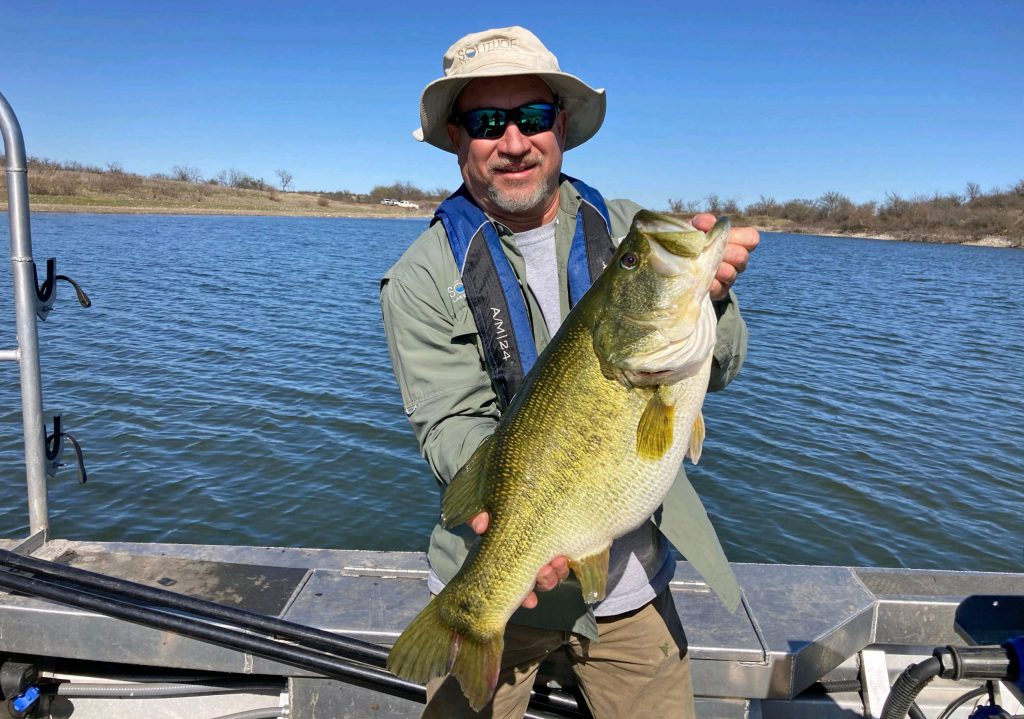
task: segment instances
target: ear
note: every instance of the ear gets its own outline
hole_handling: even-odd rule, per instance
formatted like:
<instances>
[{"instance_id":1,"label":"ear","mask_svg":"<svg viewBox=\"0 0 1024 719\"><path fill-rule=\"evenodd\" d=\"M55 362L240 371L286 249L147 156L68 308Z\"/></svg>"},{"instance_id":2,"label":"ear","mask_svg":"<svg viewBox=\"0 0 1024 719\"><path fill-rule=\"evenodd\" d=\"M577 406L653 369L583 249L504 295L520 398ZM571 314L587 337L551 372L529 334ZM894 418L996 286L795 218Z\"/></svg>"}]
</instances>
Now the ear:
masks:
<instances>
[{"instance_id":1,"label":"ear","mask_svg":"<svg viewBox=\"0 0 1024 719\"><path fill-rule=\"evenodd\" d=\"M446 124L446 130L450 140L455 149L457 154L460 152L463 138L461 131L461 128L450 122Z\"/></svg>"},{"instance_id":2,"label":"ear","mask_svg":"<svg viewBox=\"0 0 1024 719\"><path fill-rule=\"evenodd\" d=\"M556 134L560 149L564 152L565 148L567 132L568 114L564 109L558 115L556 119L556 126L558 130Z\"/></svg>"}]
</instances>

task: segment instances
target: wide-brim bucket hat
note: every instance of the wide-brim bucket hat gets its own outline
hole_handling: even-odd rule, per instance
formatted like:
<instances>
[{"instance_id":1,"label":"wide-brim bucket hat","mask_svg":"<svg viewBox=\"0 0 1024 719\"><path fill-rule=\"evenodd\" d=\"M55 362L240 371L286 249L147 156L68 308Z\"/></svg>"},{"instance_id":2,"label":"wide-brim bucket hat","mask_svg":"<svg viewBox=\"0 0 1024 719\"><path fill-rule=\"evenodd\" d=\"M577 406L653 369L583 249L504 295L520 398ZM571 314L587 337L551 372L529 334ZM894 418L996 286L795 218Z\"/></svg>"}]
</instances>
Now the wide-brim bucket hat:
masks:
<instances>
[{"instance_id":1,"label":"wide-brim bucket hat","mask_svg":"<svg viewBox=\"0 0 1024 719\"><path fill-rule=\"evenodd\" d=\"M487 30L467 35L452 45L443 56L443 77L428 84L422 94L420 104L421 127L413 131L414 138L450 152L456 151L449 138L446 127L456 99L465 86L475 78L521 75L534 75L544 81L558 98L568 118L565 146L566 150L582 144L596 133L603 123L606 110L606 97L604 89L595 89L573 75L561 71L557 59L532 32L520 26Z\"/></svg>"}]
</instances>

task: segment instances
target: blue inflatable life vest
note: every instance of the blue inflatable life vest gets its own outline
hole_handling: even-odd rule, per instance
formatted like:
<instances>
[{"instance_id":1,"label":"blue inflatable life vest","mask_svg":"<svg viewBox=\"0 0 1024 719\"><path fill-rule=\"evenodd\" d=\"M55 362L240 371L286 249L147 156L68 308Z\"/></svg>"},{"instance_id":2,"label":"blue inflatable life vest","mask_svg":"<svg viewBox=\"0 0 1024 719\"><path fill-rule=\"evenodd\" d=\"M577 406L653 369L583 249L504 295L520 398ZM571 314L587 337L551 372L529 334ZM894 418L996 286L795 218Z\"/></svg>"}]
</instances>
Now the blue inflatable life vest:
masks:
<instances>
[{"instance_id":1,"label":"blue inflatable life vest","mask_svg":"<svg viewBox=\"0 0 1024 719\"><path fill-rule=\"evenodd\" d=\"M498 392L502 410L509 403L538 357L525 298L514 271L504 253L495 227L473 200L464 185L440 205L435 213L435 220L443 223L453 255L461 273L467 300L483 345L486 366ZM583 199L577 221L567 267L570 302L574 305L585 293L614 252L610 234L610 221L606 204L598 192L581 181L564 175L561 179L570 181Z\"/></svg>"}]
</instances>

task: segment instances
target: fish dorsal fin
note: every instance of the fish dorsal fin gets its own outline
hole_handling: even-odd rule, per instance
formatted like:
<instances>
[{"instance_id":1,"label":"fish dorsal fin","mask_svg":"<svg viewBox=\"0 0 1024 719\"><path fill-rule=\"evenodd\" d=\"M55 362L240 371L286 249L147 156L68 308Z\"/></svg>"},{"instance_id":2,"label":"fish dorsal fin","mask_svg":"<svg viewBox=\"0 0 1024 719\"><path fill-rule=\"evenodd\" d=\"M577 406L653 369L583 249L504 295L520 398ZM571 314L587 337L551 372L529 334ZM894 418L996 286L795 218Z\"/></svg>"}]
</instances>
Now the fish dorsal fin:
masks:
<instances>
[{"instance_id":1,"label":"fish dorsal fin","mask_svg":"<svg viewBox=\"0 0 1024 719\"><path fill-rule=\"evenodd\" d=\"M691 431L689 445L689 455L693 464L697 464L701 456L703 443L705 436L706 430L701 410L698 412Z\"/></svg>"},{"instance_id":2,"label":"fish dorsal fin","mask_svg":"<svg viewBox=\"0 0 1024 719\"><path fill-rule=\"evenodd\" d=\"M588 604L593 604L605 598L609 559L610 542L600 551L577 560L567 558L568 564L575 574L581 585L581 589L584 601Z\"/></svg>"},{"instance_id":3,"label":"fish dorsal fin","mask_svg":"<svg viewBox=\"0 0 1024 719\"><path fill-rule=\"evenodd\" d=\"M675 409L674 404L669 401L668 393L664 387L658 386L648 403L639 421L637 432L637 452L640 457L646 459L660 459L671 446L673 441L673 432Z\"/></svg>"},{"instance_id":4,"label":"fish dorsal fin","mask_svg":"<svg viewBox=\"0 0 1024 719\"><path fill-rule=\"evenodd\" d=\"M442 502L441 524L450 529L467 521L475 515L487 509L484 503L484 491L494 435L490 435L480 444L463 467L457 472L445 491Z\"/></svg>"}]
</instances>

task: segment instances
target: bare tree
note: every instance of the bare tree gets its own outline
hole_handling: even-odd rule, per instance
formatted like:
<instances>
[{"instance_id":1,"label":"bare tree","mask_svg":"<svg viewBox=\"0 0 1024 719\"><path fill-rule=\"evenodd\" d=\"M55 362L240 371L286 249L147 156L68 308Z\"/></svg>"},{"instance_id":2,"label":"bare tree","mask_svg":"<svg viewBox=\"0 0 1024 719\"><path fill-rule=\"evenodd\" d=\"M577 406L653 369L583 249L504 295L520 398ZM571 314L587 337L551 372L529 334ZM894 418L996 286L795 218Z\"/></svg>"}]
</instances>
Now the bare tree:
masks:
<instances>
[{"instance_id":1,"label":"bare tree","mask_svg":"<svg viewBox=\"0 0 1024 719\"><path fill-rule=\"evenodd\" d=\"M681 198L677 199L668 198L669 212L680 214L695 214L701 211L700 201L688 201Z\"/></svg>"},{"instance_id":2,"label":"bare tree","mask_svg":"<svg viewBox=\"0 0 1024 719\"><path fill-rule=\"evenodd\" d=\"M710 193L705 199L707 211L717 216L722 213L722 199L715 193Z\"/></svg>"},{"instance_id":3,"label":"bare tree","mask_svg":"<svg viewBox=\"0 0 1024 719\"><path fill-rule=\"evenodd\" d=\"M772 197L767 197L762 194L757 202L753 203L746 208L747 213L757 215L770 215L777 211L779 207L779 203Z\"/></svg>"},{"instance_id":4,"label":"bare tree","mask_svg":"<svg viewBox=\"0 0 1024 719\"><path fill-rule=\"evenodd\" d=\"M282 191L288 191L292 183L293 175L285 169L276 169L275 174L279 177L280 185Z\"/></svg>"},{"instance_id":5,"label":"bare tree","mask_svg":"<svg viewBox=\"0 0 1024 719\"><path fill-rule=\"evenodd\" d=\"M841 193L830 191L822 195L815 203L821 213L826 217L833 217L844 211L848 210L852 207L852 203L850 199Z\"/></svg>"},{"instance_id":6,"label":"bare tree","mask_svg":"<svg viewBox=\"0 0 1024 719\"><path fill-rule=\"evenodd\" d=\"M979 184L975 182L968 182L965 191L968 201L973 201L979 198L982 194L981 189Z\"/></svg>"},{"instance_id":7,"label":"bare tree","mask_svg":"<svg viewBox=\"0 0 1024 719\"><path fill-rule=\"evenodd\" d=\"M171 175L174 180L196 184L202 182L202 173L196 168L181 165L172 167L171 171Z\"/></svg>"}]
</instances>

